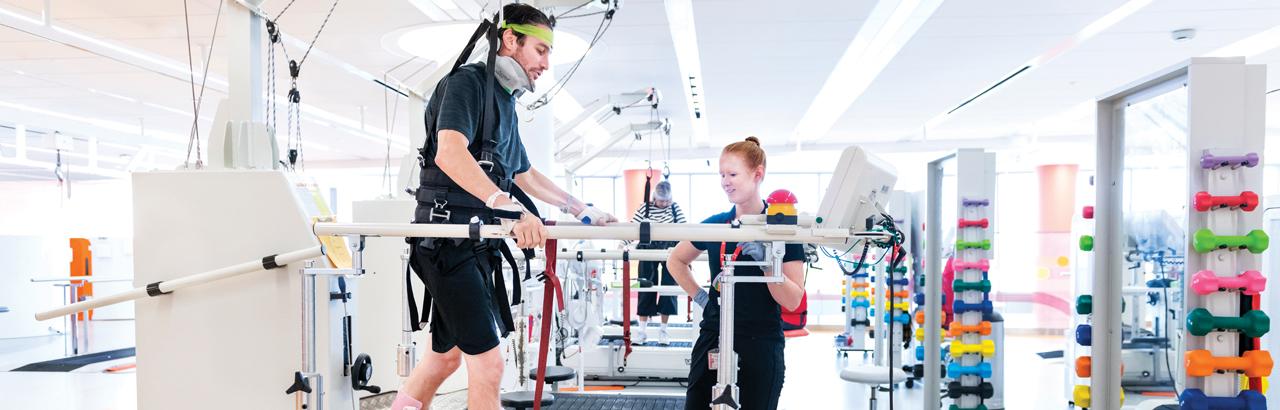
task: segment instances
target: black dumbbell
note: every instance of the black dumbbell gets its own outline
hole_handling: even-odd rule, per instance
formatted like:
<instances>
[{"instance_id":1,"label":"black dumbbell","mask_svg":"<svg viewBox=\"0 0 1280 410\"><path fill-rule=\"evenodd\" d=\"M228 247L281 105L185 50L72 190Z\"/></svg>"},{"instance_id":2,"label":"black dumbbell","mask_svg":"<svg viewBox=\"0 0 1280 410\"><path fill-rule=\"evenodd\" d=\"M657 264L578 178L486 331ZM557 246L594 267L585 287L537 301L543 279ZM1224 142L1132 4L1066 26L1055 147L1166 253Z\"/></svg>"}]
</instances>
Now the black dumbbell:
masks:
<instances>
[{"instance_id":1,"label":"black dumbbell","mask_svg":"<svg viewBox=\"0 0 1280 410\"><path fill-rule=\"evenodd\" d=\"M959 381L953 381L948 383L948 398L956 399L964 395L976 395L984 399L988 399L992 397L994 393L992 384L988 382L983 382L977 386L962 386Z\"/></svg>"}]
</instances>

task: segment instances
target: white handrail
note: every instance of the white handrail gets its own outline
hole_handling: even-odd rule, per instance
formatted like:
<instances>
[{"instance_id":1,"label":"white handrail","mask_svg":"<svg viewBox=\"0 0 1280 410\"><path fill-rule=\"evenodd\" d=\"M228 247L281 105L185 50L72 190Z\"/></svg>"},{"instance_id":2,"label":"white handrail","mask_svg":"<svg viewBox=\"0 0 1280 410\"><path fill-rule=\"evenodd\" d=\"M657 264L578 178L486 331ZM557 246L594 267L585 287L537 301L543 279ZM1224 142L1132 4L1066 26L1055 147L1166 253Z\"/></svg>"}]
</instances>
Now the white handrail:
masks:
<instances>
[{"instance_id":1,"label":"white handrail","mask_svg":"<svg viewBox=\"0 0 1280 410\"><path fill-rule=\"evenodd\" d=\"M50 310L36 313L35 318L41 321L63 316L79 312L138 299L150 296L168 293L181 289L248 273L260 271L265 269L268 262L265 258L171 280L158 282L142 287L138 287L131 290L85 301L74 303ZM319 245L290 252L279 254L270 259L276 265L282 267L286 265L322 255L322 249Z\"/></svg>"}]
</instances>

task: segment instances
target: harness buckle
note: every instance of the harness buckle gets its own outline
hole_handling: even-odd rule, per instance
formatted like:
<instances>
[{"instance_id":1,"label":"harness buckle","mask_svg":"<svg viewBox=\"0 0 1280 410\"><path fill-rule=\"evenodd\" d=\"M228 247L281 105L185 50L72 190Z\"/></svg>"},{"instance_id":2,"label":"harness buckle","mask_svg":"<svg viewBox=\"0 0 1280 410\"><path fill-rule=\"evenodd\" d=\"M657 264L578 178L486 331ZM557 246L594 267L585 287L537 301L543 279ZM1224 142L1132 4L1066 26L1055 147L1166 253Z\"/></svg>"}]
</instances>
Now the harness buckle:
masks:
<instances>
[{"instance_id":1,"label":"harness buckle","mask_svg":"<svg viewBox=\"0 0 1280 410\"><path fill-rule=\"evenodd\" d=\"M429 216L430 222L447 222L451 216L451 211L445 208L447 205L447 201L436 199L434 202L434 207L430 209Z\"/></svg>"},{"instance_id":2,"label":"harness buckle","mask_svg":"<svg viewBox=\"0 0 1280 410\"><path fill-rule=\"evenodd\" d=\"M494 162L486 159L482 159L477 161L481 168L487 173L491 173L494 168Z\"/></svg>"}]
</instances>

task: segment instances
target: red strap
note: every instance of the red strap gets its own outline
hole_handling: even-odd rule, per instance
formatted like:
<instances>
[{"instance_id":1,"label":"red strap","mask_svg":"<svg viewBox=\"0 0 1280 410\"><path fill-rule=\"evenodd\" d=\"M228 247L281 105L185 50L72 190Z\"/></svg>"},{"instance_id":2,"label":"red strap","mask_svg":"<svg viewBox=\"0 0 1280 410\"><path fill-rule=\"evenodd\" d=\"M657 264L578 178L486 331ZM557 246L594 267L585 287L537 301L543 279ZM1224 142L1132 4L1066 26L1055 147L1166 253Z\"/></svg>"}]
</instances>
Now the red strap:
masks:
<instances>
[{"instance_id":1,"label":"red strap","mask_svg":"<svg viewBox=\"0 0 1280 410\"><path fill-rule=\"evenodd\" d=\"M630 323L631 319L631 300L630 285L631 271L628 251L623 251L622 255L623 271L623 292L622 296L623 300L622 306L623 310L622 325L623 329L624 355L624 359L623 363L625 368L627 359L632 351Z\"/></svg>"},{"instance_id":2,"label":"red strap","mask_svg":"<svg viewBox=\"0 0 1280 410\"><path fill-rule=\"evenodd\" d=\"M548 351L550 347L550 332L553 309L553 296L559 304L559 310L563 311L564 307L563 296L560 290L560 282L555 272L557 243L555 239L548 239L544 247L545 252L546 268L544 272L546 279L544 285L543 304L537 368L535 383L534 410L541 410L541 399L544 389ZM548 220L548 226L554 223Z\"/></svg>"}]
</instances>

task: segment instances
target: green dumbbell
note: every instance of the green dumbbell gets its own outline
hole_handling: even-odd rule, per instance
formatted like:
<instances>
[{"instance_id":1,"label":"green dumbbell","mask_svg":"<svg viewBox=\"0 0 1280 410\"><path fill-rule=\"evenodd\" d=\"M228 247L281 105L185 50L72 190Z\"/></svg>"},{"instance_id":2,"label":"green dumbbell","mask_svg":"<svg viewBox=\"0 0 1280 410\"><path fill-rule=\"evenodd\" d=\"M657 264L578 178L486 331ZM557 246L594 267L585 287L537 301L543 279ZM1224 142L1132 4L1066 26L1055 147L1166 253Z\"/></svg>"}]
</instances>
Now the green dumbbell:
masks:
<instances>
[{"instance_id":1,"label":"green dumbbell","mask_svg":"<svg viewBox=\"0 0 1280 410\"><path fill-rule=\"evenodd\" d=\"M1092 313L1092 295L1081 295L1077 297L1076 304L1076 313L1082 315L1088 315ZM1127 307L1127 302L1123 299L1121 299L1122 305L1122 313Z\"/></svg>"},{"instance_id":2,"label":"green dumbbell","mask_svg":"<svg viewBox=\"0 0 1280 410\"><path fill-rule=\"evenodd\" d=\"M1194 235L1194 248L1199 253L1206 253L1218 249L1248 249L1251 253L1258 254L1266 250L1269 244L1269 238L1264 231L1255 229L1243 236L1220 236L1205 228L1196 231Z\"/></svg>"},{"instance_id":3,"label":"green dumbbell","mask_svg":"<svg viewBox=\"0 0 1280 410\"><path fill-rule=\"evenodd\" d=\"M908 267L904 264L895 268L894 272L897 273L905 273L908 271Z\"/></svg>"},{"instance_id":4,"label":"green dumbbell","mask_svg":"<svg viewBox=\"0 0 1280 410\"><path fill-rule=\"evenodd\" d=\"M1094 246L1094 238L1089 235L1081 235L1079 242L1079 246L1080 250L1085 251L1092 251Z\"/></svg>"},{"instance_id":5,"label":"green dumbbell","mask_svg":"<svg viewBox=\"0 0 1280 410\"><path fill-rule=\"evenodd\" d=\"M1204 308L1196 308L1187 317L1188 332L1196 336L1203 336L1218 329L1239 331L1247 337L1254 338L1260 337L1268 333L1270 326L1269 317L1263 312L1259 310L1252 310L1239 317L1221 317L1215 316Z\"/></svg>"},{"instance_id":6,"label":"green dumbbell","mask_svg":"<svg viewBox=\"0 0 1280 410\"><path fill-rule=\"evenodd\" d=\"M973 249L977 249L990 250L991 244L989 239L984 239L980 241L967 241L957 240L955 246L957 250Z\"/></svg>"},{"instance_id":7,"label":"green dumbbell","mask_svg":"<svg viewBox=\"0 0 1280 410\"><path fill-rule=\"evenodd\" d=\"M968 282L961 280L957 280L953 281L953 292L972 291L978 291L986 293L990 292L991 285L990 280L984 279L976 282Z\"/></svg>"}]
</instances>

